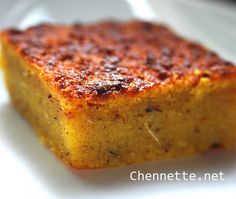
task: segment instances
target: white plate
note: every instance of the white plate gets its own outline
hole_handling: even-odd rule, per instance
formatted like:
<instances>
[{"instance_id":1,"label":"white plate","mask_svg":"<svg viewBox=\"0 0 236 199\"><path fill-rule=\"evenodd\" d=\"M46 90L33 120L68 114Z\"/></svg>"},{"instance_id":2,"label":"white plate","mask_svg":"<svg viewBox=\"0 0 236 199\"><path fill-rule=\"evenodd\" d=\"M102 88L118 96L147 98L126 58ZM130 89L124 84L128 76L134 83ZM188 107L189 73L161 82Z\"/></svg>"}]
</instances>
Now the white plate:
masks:
<instances>
[{"instance_id":1,"label":"white plate","mask_svg":"<svg viewBox=\"0 0 236 199\"><path fill-rule=\"evenodd\" d=\"M214 152L185 159L147 163L116 169L92 170L73 171L68 168L56 158L51 152L41 145L29 125L18 114L11 105L2 81L2 77L0 72L0 198L107 198L156 198L160 197L171 198L203 198L210 197L219 198L236 196L236 152ZM35 0L29 1L1 1L0 14L0 27L15 26L22 28L44 21L57 22L67 22L82 21L87 22L102 19L109 17L123 19L127 19L135 17L146 19L165 21L182 34L206 44L210 48L214 49L224 57L232 61L236 61L236 50L235 46L236 38L236 6L222 1L172 0L122 0L118 1L106 0L91 0L87 1L77 0L58 1L54 0L50 1L45 0L39 1ZM161 172L166 173L180 171L193 172L200 176L207 172L212 173L221 171L225 173L224 181L131 181L129 175L132 170L140 170L146 173Z\"/></svg>"}]
</instances>

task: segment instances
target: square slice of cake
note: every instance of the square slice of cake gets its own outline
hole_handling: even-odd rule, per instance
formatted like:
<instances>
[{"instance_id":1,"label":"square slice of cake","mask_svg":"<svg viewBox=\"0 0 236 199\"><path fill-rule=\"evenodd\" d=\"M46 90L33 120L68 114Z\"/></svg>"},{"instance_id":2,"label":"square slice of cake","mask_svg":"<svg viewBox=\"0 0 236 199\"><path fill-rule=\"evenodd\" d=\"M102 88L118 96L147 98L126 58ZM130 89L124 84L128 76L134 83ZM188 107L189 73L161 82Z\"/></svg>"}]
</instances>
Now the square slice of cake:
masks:
<instances>
[{"instance_id":1,"label":"square slice of cake","mask_svg":"<svg viewBox=\"0 0 236 199\"><path fill-rule=\"evenodd\" d=\"M236 141L236 67L229 62L222 60L219 56L200 45L177 36L165 26L141 21L131 21L129 22L108 22L86 25L81 24L67 25L59 25L43 24L29 28L23 31L15 29L9 29L1 32L3 67L6 83L14 106L30 123L43 143L47 145L61 160L75 168L100 168L118 166L152 160L159 160L187 156L207 151L213 148L234 148Z\"/></svg>"}]
</instances>

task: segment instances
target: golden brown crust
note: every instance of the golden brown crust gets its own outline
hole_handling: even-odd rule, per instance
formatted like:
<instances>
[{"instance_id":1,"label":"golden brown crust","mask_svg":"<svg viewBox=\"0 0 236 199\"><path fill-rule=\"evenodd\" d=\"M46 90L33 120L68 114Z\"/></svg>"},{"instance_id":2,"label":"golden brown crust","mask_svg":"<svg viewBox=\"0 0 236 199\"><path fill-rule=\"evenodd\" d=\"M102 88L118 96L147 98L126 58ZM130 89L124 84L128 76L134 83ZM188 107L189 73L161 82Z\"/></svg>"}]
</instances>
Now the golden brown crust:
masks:
<instances>
[{"instance_id":1,"label":"golden brown crust","mask_svg":"<svg viewBox=\"0 0 236 199\"><path fill-rule=\"evenodd\" d=\"M236 70L234 65L219 58L216 54L193 42L185 40L177 36L164 26L147 22L135 21L125 23L113 22L107 22L89 25L75 24L71 26L43 24L29 28L24 31L9 29L3 32L3 37L12 44L17 51L33 66L43 72L43 74L60 93L69 98L82 98L108 96L111 94L115 95L121 93L136 93L151 87L171 83L175 83L176 80L187 77L192 77L197 84L201 77L209 78L213 80L228 77L236 77Z\"/></svg>"}]
</instances>

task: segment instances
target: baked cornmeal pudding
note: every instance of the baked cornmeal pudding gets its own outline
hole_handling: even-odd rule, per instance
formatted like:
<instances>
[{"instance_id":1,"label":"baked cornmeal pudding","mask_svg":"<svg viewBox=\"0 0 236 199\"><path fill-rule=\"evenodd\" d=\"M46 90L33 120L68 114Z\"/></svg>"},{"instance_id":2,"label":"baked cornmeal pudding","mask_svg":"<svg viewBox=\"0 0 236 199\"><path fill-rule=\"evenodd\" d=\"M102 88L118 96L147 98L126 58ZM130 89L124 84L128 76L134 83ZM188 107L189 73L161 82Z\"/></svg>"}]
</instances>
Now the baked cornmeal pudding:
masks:
<instances>
[{"instance_id":1,"label":"baked cornmeal pudding","mask_svg":"<svg viewBox=\"0 0 236 199\"><path fill-rule=\"evenodd\" d=\"M234 65L221 59L219 56L200 45L177 36L164 26L143 21L117 22L110 21L87 25L80 24L68 25L59 25L43 24L29 28L23 31L12 29L5 30L1 34L1 41L3 48L3 67L7 87L10 93L12 101L17 110L28 120L37 133L40 139L44 143L62 160L67 164L75 168L99 168L119 166L151 160L167 159L187 156L217 148L227 149L234 148L236 141L236 69Z\"/></svg>"}]
</instances>

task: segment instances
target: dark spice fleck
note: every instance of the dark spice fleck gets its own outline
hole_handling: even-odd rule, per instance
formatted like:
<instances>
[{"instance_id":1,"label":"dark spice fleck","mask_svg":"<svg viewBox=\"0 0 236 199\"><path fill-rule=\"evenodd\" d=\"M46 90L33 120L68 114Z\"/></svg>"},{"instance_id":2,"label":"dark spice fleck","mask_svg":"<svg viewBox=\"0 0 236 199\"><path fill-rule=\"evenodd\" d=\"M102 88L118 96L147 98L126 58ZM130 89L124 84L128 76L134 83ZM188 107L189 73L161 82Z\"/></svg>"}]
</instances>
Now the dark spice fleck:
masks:
<instances>
[{"instance_id":1,"label":"dark spice fleck","mask_svg":"<svg viewBox=\"0 0 236 199\"><path fill-rule=\"evenodd\" d=\"M145 111L148 112L157 111L158 112L162 112L162 111L159 106L151 106L153 107L149 106L147 107L146 107Z\"/></svg>"},{"instance_id":2,"label":"dark spice fleck","mask_svg":"<svg viewBox=\"0 0 236 199\"><path fill-rule=\"evenodd\" d=\"M233 63L229 61L222 61L222 65L229 66L233 66Z\"/></svg>"},{"instance_id":3,"label":"dark spice fleck","mask_svg":"<svg viewBox=\"0 0 236 199\"><path fill-rule=\"evenodd\" d=\"M154 110L150 107L146 107L145 111L148 112L152 112Z\"/></svg>"},{"instance_id":4,"label":"dark spice fleck","mask_svg":"<svg viewBox=\"0 0 236 199\"><path fill-rule=\"evenodd\" d=\"M153 26L153 24L149 22L144 22L140 23L142 24L142 29L147 31L152 30Z\"/></svg>"},{"instance_id":5,"label":"dark spice fleck","mask_svg":"<svg viewBox=\"0 0 236 199\"><path fill-rule=\"evenodd\" d=\"M173 54L172 53L171 49L166 47L167 48L163 48L162 51L162 55L169 57Z\"/></svg>"},{"instance_id":6,"label":"dark spice fleck","mask_svg":"<svg viewBox=\"0 0 236 199\"><path fill-rule=\"evenodd\" d=\"M112 64L116 64L119 63L120 60L119 59L117 56L108 56L107 55L106 60Z\"/></svg>"},{"instance_id":7,"label":"dark spice fleck","mask_svg":"<svg viewBox=\"0 0 236 199\"><path fill-rule=\"evenodd\" d=\"M18 35L23 33L23 31L16 29L13 28L8 30L10 34L14 35Z\"/></svg>"},{"instance_id":8,"label":"dark spice fleck","mask_svg":"<svg viewBox=\"0 0 236 199\"><path fill-rule=\"evenodd\" d=\"M161 65L164 69L169 70L173 67L173 65L171 61L166 59L164 59L163 61L162 59Z\"/></svg>"},{"instance_id":9,"label":"dark spice fleck","mask_svg":"<svg viewBox=\"0 0 236 199\"><path fill-rule=\"evenodd\" d=\"M145 64L149 66L152 66L156 64L156 60L155 56L149 53L146 58Z\"/></svg>"},{"instance_id":10,"label":"dark spice fleck","mask_svg":"<svg viewBox=\"0 0 236 199\"><path fill-rule=\"evenodd\" d=\"M92 91L96 91L98 95L102 95L107 94L114 90L119 91L120 91L124 88L125 88L123 84L119 81L102 81L97 83L92 87Z\"/></svg>"},{"instance_id":11,"label":"dark spice fleck","mask_svg":"<svg viewBox=\"0 0 236 199\"><path fill-rule=\"evenodd\" d=\"M114 49L110 47L105 47L107 48L102 49L102 53L103 52L108 55L113 55L114 53Z\"/></svg>"},{"instance_id":12,"label":"dark spice fleck","mask_svg":"<svg viewBox=\"0 0 236 199\"><path fill-rule=\"evenodd\" d=\"M208 52L206 56L211 57L209 58L216 57L217 57L217 54L215 52L209 51L211 52Z\"/></svg>"},{"instance_id":13,"label":"dark spice fleck","mask_svg":"<svg viewBox=\"0 0 236 199\"><path fill-rule=\"evenodd\" d=\"M194 130L195 133L199 133L200 131L198 127L197 126Z\"/></svg>"},{"instance_id":14,"label":"dark spice fleck","mask_svg":"<svg viewBox=\"0 0 236 199\"><path fill-rule=\"evenodd\" d=\"M160 71L158 77L161 81L163 81L168 78L168 73L165 71Z\"/></svg>"},{"instance_id":15,"label":"dark spice fleck","mask_svg":"<svg viewBox=\"0 0 236 199\"><path fill-rule=\"evenodd\" d=\"M56 56L55 58L54 56L50 58L47 63L46 66L50 68L50 67L55 66L56 62Z\"/></svg>"},{"instance_id":16,"label":"dark spice fleck","mask_svg":"<svg viewBox=\"0 0 236 199\"><path fill-rule=\"evenodd\" d=\"M116 66L115 66L111 64L108 64L104 66L103 65L104 71L109 72L115 71L116 70Z\"/></svg>"},{"instance_id":17,"label":"dark spice fleck","mask_svg":"<svg viewBox=\"0 0 236 199\"><path fill-rule=\"evenodd\" d=\"M214 143L211 145L211 149L219 149L223 147L222 143Z\"/></svg>"},{"instance_id":18,"label":"dark spice fleck","mask_svg":"<svg viewBox=\"0 0 236 199\"><path fill-rule=\"evenodd\" d=\"M168 142L166 143L165 143L163 147L164 151L165 152L169 152L170 149L172 145L170 145L172 144Z\"/></svg>"},{"instance_id":19,"label":"dark spice fleck","mask_svg":"<svg viewBox=\"0 0 236 199\"><path fill-rule=\"evenodd\" d=\"M114 157L115 157L119 154L118 153L112 150L107 151Z\"/></svg>"},{"instance_id":20,"label":"dark spice fleck","mask_svg":"<svg viewBox=\"0 0 236 199\"><path fill-rule=\"evenodd\" d=\"M65 83L63 82L62 81L59 85L60 90L61 89L65 89L66 87Z\"/></svg>"},{"instance_id":21,"label":"dark spice fleck","mask_svg":"<svg viewBox=\"0 0 236 199\"><path fill-rule=\"evenodd\" d=\"M204 78L209 78L210 76L210 74L205 72L202 74L203 79Z\"/></svg>"},{"instance_id":22,"label":"dark spice fleck","mask_svg":"<svg viewBox=\"0 0 236 199\"><path fill-rule=\"evenodd\" d=\"M77 21L77 22L74 23L73 28L77 29L81 29L82 27L82 23Z\"/></svg>"},{"instance_id":23,"label":"dark spice fleck","mask_svg":"<svg viewBox=\"0 0 236 199\"><path fill-rule=\"evenodd\" d=\"M183 62L183 67L188 68L191 66L190 60L189 59L185 59Z\"/></svg>"},{"instance_id":24,"label":"dark spice fleck","mask_svg":"<svg viewBox=\"0 0 236 199\"><path fill-rule=\"evenodd\" d=\"M73 59L73 55L68 53L69 54L65 54L60 57L61 62L62 61L71 60Z\"/></svg>"},{"instance_id":25,"label":"dark spice fleck","mask_svg":"<svg viewBox=\"0 0 236 199\"><path fill-rule=\"evenodd\" d=\"M39 40L35 38L33 38L32 40L31 38L31 43L34 47L38 48L42 48L44 46L42 41Z\"/></svg>"},{"instance_id":26,"label":"dark spice fleck","mask_svg":"<svg viewBox=\"0 0 236 199\"><path fill-rule=\"evenodd\" d=\"M198 49L193 48L191 54L193 59L197 60L200 56L200 53Z\"/></svg>"}]
</instances>

